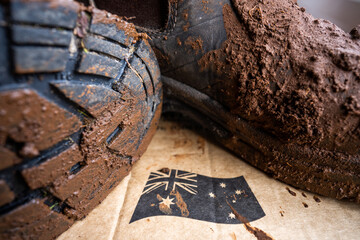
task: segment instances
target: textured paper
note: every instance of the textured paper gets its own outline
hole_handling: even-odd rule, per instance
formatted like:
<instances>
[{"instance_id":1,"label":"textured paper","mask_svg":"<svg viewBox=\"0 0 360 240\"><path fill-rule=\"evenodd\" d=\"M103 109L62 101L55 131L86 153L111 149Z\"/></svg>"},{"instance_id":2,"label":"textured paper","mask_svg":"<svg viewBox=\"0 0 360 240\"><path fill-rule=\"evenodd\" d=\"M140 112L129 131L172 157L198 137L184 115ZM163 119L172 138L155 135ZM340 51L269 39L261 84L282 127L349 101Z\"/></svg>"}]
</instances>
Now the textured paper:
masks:
<instances>
[{"instance_id":1,"label":"textured paper","mask_svg":"<svg viewBox=\"0 0 360 240\"><path fill-rule=\"evenodd\" d=\"M260 229L275 239L359 239L360 233L360 205L349 202L320 197L321 202L316 202L312 193L295 189L270 177L246 163L222 148L207 141L192 131L180 127L175 123L162 121L156 134L144 156L135 165L131 173L104 201L83 220L74 224L68 231L61 235L59 239L192 239L257 239L253 234L246 230L244 224L219 224L182 217L166 216L155 216L139 220L129 224L131 218L149 176L150 172L163 168L178 169L211 177L222 178L235 178L243 175L266 215L266 216L249 224L254 227ZM287 188L296 193L296 197L290 194Z\"/></svg>"}]
</instances>

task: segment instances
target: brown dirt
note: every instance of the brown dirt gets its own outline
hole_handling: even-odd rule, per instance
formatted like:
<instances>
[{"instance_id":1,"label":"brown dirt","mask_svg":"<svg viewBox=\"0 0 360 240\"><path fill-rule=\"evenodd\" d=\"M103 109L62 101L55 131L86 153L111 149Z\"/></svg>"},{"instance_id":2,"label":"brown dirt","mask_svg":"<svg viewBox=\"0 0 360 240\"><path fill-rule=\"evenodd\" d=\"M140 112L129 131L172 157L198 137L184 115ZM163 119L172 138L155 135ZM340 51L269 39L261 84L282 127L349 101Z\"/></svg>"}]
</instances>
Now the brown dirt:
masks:
<instances>
[{"instance_id":1,"label":"brown dirt","mask_svg":"<svg viewBox=\"0 0 360 240\"><path fill-rule=\"evenodd\" d=\"M15 197L15 195L11 190L5 181L1 180L0 181L0 206L2 206L12 201Z\"/></svg>"},{"instance_id":2,"label":"brown dirt","mask_svg":"<svg viewBox=\"0 0 360 240\"><path fill-rule=\"evenodd\" d=\"M332 151L338 151L355 155L360 145L360 130L359 126L360 106L360 43L357 39L356 30L350 35L328 21L316 19L305 12L292 1L288 0L260 1L255 0L243 1L233 0L235 12L228 4L223 7L224 24L227 34L227 39L221 49L210 52L203 57L198 63L204 68L213 68L221 77L218 84L224 94L216 95L218 100L230 109L232 113L248 120L255 126L261 128L287 142L309 145Z\"/></svg>"},{"instance_id":3,"label":"brown dirt","mask_svg":"<svg viewBox=\"0 0 360 240\"><path fill-rule=\"evenodd\" d=\"M188 9L185 9L182 13L182 15L185 21L189 20L188 19Z\"/></svg>"},{"instance_id":4,"label":"brown dirt","mask_svg":"<svg viewBox=\"0 0 360 240\"><path fill-rule=\"evenodd\" d=\"M195 51L196 54L203 51L203 41L200 36L196 37L190 36L185 40L184 44L189 47L191 47L191 49Z\"/></svg>"},{"instance_id":5,"label":"brown dirt","mask_svg":"<svg viewBox=\"0 0 360 240\"><path fill-rule=\"evenodd\" d=\"M188 22L182 27L184 32L187 32L190 26L190 23Z\"/></svg>"},{"instance_id":6,"label":"brown dirt","mask_svg":"<svg viewBox=\"0 0 360 240\"><path fill-rule=\"evenodd\" d=\"M47 149L71 134L77 131L80 127L81 123L77 117L71 113L61 108L38 95L38 93L29 89L22 89L2 92L0 95L0 131L10 138L17 142L26 143L20 153L25 157L34 157L38 155L41 150Z\"/></svg>"},{"instance_id":7,"label":"brown dirt","mask_svg":"<svg viewBox=\"0 0 360 240\"><path fill-rule=\"evenodd\" d=\"M180 193L176 190L177 191L172 190L170 194L171 195L176 197L176 204L179 209L180 209L181 213L182 216L184 217L188 217L189 215L189 210L187 209L187 205L185 201L183 199Z\"/></svg>"},{"instance_id":8,"label":"brown dirt","mask_svg":"<svg viewBox=\"0 0 360 240\"><path fill-rule=\"evenodd\" d=\"M287 187L286 186L286 190L293 196L296 196L296 193Z\"/></svg>"},{"instance_id":9,"label":"brown dirt","mask_svg":"<svg viewBox=\"0 0 360 240\"><path fill-rule=\"evenodd\" d=\"M254 235L258 240L274 240L271 236L262 230L258 228L252 226L246 218L238 213L230 204L226 201L229 206L237 219L244 224L245 229L250 233Z\"/></svg>"}]
</instances>

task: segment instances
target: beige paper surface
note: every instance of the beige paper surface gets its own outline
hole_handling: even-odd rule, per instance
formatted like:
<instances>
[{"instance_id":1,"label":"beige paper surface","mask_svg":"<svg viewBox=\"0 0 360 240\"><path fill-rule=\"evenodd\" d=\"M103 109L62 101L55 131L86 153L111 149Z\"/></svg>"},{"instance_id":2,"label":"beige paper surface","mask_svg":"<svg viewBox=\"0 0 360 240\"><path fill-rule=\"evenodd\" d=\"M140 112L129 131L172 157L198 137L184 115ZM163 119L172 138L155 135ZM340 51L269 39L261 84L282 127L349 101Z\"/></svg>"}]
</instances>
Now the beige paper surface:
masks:
<instances>
[{"instance_id":1,"label":"beige paper surface","mask_svg":"<svg viewBox=\"0 0 360 240\"><path fill-rule=\"evenodd\" d=\"M211 177L224 178L244 177L252 190L264 211L266 216L250 223L254 227L260 229L268 234L274 239L360 239L360 205L348 202L319 197L321 202L316 202L313 198L314 194L308 192L297 190L269 177L260 171L254 168L222 148L211 143L189 130L181 128L175 123L162 121L158 130L148 149L140 161L136 163L131 173L104 201L83 220L74 224L68 231L61 235L58 239L162 239L258 239L246 229L243 224L219 224L182 217L160 216L145 218L129 224L132 215L151 171L155 171L163 168L178 169ZM288 191L287 186L296 193L296 196L291 195ZM307 209L304 204L308 205Z\"/></svg>"}]
</instances>

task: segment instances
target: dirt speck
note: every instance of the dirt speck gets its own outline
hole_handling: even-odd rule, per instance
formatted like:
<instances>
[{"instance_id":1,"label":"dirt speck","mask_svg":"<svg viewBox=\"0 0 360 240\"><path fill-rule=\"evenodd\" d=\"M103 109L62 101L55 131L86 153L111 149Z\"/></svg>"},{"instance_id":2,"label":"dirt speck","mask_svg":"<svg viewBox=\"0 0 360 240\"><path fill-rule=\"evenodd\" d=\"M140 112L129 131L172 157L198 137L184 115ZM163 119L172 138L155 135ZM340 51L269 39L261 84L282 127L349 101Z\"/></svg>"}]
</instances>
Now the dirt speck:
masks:
<instances>
[{"instance_id":1,"label":"dirt speck","mask_svg":"<svg viewBox=\"0 0 360 240\"><path fill-rule=\"evenodd\" d=\"M296 196L296 193L287 187L286 186L286 190L293 196Z\"/></svg>"},{"instance_id":2,"label":"dirt speck","mask_svg":"<svg viewBox=\"0 0 360 240\"><path fill-rule=\"evenodd\" d=\"M181 40L178 38L176 39L178 46L181 46L182 44Z\"/></svg>"},{"instance_id":3,"label":"dirt speck","mask_svg":"<svg viewBox=\"0 0 360 240\"><path fill-rule=\"evenodd\" d=\"M185 9L182 13L182 15L185 21L189 20L188 19L188 9Z\"/></svg>"},{"instance_id":4,"label":"dirt speck","mask_svg":"<svg viewBox=\"0 0 360 240\"><path fill-rule=\"evenodd\" d=\"M192 36L188 37L185 41L185 45L191 47L196 53L197 55L198 53L203 51L203 41L199 35L197 38L196 38Z\"/></svg>"},{"instance_id":5,"label":"dirt speck","mask_svg":"<svg viewBox=\"0 0 360 240\"><path fill-rule=\"evenodd\" d=\"M190 23L188 22L182 27L184 32L187 32L190 26Z\"/></svg>"},{"instance_id":6,"label":"dirt speck","mask_svg":"<svg viewBox=\"0 0 360 240\"><path fill-rule=\"evenodd\" d=\"M174 148L182 148L186 146L190 146L192 145L192 141L189 139L179 139L175 140L174 144Z\"/></svg>"},{"instance_id":7,"label":"dirt speck","mask_svg":"<svg viewBox=\"0 0 360 240\"><path fill-rule=\"evenodd\" d=\"M169 65L170 63L170 59L168 55L166 55L161 51L157 48L154 47L153 49L157 59L160 65L164 66L165 65Z\"/></svg>"},{"instance_id":8,"label":"dirt speck","mask_svg":"<svg viewBox=\"0 0 360 240\"><path fill-rule=\"evenodd\" d=\"M206 5L210 4L209 3L209 1L207 0L202 0L202 11L207 14L210 13L211 13L214 11Z\"/></svg>"},{"instance_id":9,"label":"dirt speck","mask_svg":"<svg viewBox=\"0 0 360 240\"><path fill-rule=\"evenodd\" d=\"M26 143L22 149L21 148L20 155L26 158L30 158L35 157L38 155L39 155L39 150L36 148L34 143L33 143L27 142L29 143Z\"/></svg>"},{"instance_id":10,"label":"dirt speck","mask_svg":"<svg viewBox=\"0 0 360 240\"><path fill-rule=\"evenodd\" d=\"M165 204L164 203L160 203L159 206L159 210L164 213L169 215L172 214L172 211L170 207L169 207Z\"/></svg>"},{"instance_id":11,"label":"dirt speck","mask_svg":"<svg viewBox=\"0 0 360 240\"><path fill-rule=\"evenodd\" d=\"M170 171L170 169L168 168L163 168L159 170L160 172L165 173L169 173Z\"/></svg>"},{"instance_id":12,"label":"dirt speck","mask_svg":"<svg viewBox=\"0 0 360 240\"><path fill-rule=\"evenodd\" d=\"M320 198L314 195L313 198L317 203L320 203L321 202Z\"/></svg>"}]
</instances>

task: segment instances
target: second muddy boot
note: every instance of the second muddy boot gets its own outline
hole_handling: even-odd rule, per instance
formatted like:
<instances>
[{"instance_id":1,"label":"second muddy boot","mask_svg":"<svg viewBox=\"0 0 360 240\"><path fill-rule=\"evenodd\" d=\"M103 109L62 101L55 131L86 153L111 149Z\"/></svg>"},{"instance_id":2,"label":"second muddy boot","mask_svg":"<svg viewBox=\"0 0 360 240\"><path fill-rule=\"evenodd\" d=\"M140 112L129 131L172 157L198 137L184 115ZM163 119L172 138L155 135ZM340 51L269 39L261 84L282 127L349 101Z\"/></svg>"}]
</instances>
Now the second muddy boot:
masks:
<instances>
[{"instance_id":1,"label":"second muddy boot","mask_svg":"<svg viewBox=\"0 0 360 240\"><path fill-rule=\"evenodd\" d=\"M251 164L263 170L278 179L297 187L340 199L349 199L360 202L360 45L359 27L347 33L328 21L314 18L292 0L260 1L256 0L238 1L204 1L184 0L168 2L169 10L167 20L158 26L139 26L138 29L148 32L152 39L152 44L160 64L165 91L164 113L175 113L183 118L193 120L208 134Z\"/></svg>"}]
</instances>

